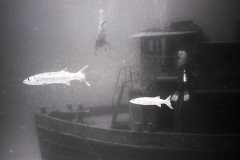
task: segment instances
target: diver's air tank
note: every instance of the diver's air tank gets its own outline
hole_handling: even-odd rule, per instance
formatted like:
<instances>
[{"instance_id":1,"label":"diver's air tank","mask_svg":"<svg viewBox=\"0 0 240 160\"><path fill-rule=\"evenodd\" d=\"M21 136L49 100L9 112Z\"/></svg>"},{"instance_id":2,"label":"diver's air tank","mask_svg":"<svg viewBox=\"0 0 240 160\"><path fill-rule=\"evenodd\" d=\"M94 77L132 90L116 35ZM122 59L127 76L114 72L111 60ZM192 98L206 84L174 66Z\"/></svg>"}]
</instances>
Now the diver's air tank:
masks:
<instances>
[{"instance_id":1,"label":"diver's air tank","mask_svg":"<svg viewBox=\"0 0 240 160\"><path fill-rule=\"evenodd\" d=\"M185 69L184 68L183 77L183 82L186 83L187 82L187 78Z\"/></svg>"}]
</instances>

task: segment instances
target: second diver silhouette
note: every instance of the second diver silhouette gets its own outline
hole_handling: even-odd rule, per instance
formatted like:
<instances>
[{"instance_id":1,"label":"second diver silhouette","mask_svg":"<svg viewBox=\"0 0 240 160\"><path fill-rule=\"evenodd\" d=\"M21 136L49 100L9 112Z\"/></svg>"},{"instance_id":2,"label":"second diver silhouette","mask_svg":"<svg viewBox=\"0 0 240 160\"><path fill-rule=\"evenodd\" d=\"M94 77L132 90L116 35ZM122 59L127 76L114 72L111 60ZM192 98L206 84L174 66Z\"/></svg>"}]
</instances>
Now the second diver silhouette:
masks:
<instances>
[{"instance_id":1,"label":"second diver silhouette","mask_svg":"<svg viewBox=\"0 0 240 160\"><path fill-rule=\"evenodd\" d=\"M95 55L97 55L98 48L100 48L104 46L105 46L105 51L107 50L106 46L110 47L108 48L111 49L111 47L107 41L106 43L105 36L106 36L105 31L103 27L103 26L106 22L107 21L103 21L101 25L99 27L100 29L98 30L100 30L97 36L97 39L95 43Z\"/></svg>"},{"instance_id":2,"label":"second diver silhouette","mask_svg":"<svg viewBox=\"0 0 240 160\"><path fill-rule=\"evenodd\" d=\"M178 54L178 89L174 94L171 99L171 100L176 101L178 100L179 93L181 92L185 95L183 95L183 99L184 101L188 101L190 97L189 94L190 89L191 91L191 82L193 79L193 73L190 69L188 62L187 53L184 51L179 51Z\"/></svg>"}]
</instances>

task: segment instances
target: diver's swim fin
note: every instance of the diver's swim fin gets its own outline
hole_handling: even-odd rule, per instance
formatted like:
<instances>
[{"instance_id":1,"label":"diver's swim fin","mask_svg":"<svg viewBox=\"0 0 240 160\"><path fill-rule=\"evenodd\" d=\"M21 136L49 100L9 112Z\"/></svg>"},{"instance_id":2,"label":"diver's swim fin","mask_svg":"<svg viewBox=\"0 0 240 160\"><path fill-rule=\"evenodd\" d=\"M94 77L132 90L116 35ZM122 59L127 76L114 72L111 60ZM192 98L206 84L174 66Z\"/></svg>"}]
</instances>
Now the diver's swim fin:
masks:
<instances>
[{"instance_id":1,"label":"diver's swim fin","mask_svg":"<svg viewBox=\"0 0 240 160\"><path fill-rule=\"evenodd\" d=\"M189 95L188 91L185 91L184 94L184 101L188 101L189 99Z\"/></svg>"},{"instance_id":2,"label":"diver's swim fin","mask_svg":"<svg viewBox=\"0 0 240 160\"><path fill-rule=\"evenodd\" d=\"M103 26L106 22L106 20L101 23L101 27L103 27Z\"/></svg>"},{"instance_id":3,"label":"diver's swim fin","mask_svg":"<svg viewBox=\"0 0 240 160\"><path fill-rule=\"evenodd\" d=\"M177 90L171 98L172 101L177 101L178 99L179 92Z\"/></svg>"}]
</instances>

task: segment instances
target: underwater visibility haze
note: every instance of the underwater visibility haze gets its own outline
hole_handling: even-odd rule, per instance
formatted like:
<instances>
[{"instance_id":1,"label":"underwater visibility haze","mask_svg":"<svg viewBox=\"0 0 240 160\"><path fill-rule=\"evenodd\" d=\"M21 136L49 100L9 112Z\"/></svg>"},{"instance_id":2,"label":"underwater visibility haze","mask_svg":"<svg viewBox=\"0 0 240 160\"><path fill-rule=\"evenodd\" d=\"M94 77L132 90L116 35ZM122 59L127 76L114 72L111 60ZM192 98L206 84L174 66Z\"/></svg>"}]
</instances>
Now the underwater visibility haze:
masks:
<instances>
[{"instance_id":1,"label":"underwater visibility haze","mask_svg":"<svg viewBox=\"0 0 240 160\"><path fill-rule=\"evenodd\" d=\"M123 67L133 65L138 65L140 62L140 39L128 38L139 30L151 28L161 28L167 23L175 21L192 19L203 28L204 32L213 40L221 39L230 40L234 38L234 31L228 28L233 24L231 22L240 17L239 6L238 1L233 0L221 2L217 0L208 1L208 0L199 1L183 0L96 0L86 0L82 1L74 0L53 0L49 1L35 0L28 1L8 0L2 0L0 4L0 51L1 81L0 100L1 104L0 111L0 160L39 160L41 159L34 119L34 113L39 112L40 106L46 106L50 110L56 109L60 110L65 109L68 104L76 105L81 104L85 107L110 105L119 70ZM61 81L63 84L56 83L50 84L44 81L48 85L27 85L22 82L28 78L38 81L37 76L32 76L41 73L56 73L60 71L63 73L76 73L88 64L86 72L87 82L84 77L79 78L83 83L73 78L71 82ZM40 76L41 80L46 80L46 75L44 78ZM67 68L68 72L63 69Z\"/></svg>"}]
</instances>

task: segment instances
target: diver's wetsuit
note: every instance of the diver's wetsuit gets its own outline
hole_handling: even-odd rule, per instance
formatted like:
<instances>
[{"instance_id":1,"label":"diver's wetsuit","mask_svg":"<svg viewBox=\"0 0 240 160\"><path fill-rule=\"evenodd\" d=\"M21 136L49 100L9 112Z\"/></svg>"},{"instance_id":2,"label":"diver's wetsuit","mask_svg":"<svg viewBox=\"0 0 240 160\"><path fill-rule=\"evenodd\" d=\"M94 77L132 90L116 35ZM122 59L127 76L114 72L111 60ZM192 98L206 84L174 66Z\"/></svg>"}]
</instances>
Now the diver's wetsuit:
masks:
<instances>
[{"instance_id":1,"label":"diver's wetsuit","mask_svg":"<svg viewBox=\"0 0 240 160\"><path fill-rule=\"evenodd\" d=\"M104 45L108 45L109 49L111 49L111 47L108 42L105 41L105 31L103 27L103 26L106 22L107 21L103 21L101 25L101 31L98 35L97 39L95 43L96 44L95 47L95 53L96 55L96 50L97 52L99 47L103 47ZM106 51L106 46L105 49Z\"/></svg>"}]
</instances>

